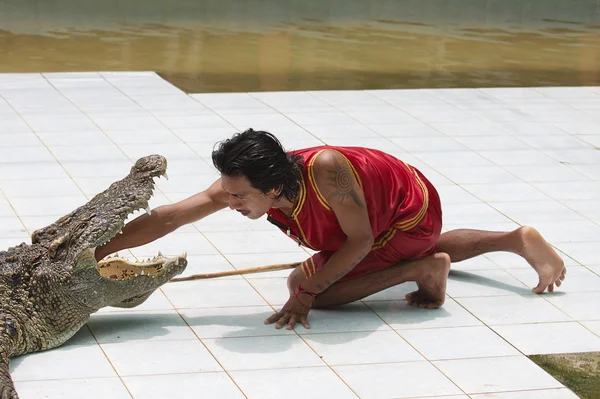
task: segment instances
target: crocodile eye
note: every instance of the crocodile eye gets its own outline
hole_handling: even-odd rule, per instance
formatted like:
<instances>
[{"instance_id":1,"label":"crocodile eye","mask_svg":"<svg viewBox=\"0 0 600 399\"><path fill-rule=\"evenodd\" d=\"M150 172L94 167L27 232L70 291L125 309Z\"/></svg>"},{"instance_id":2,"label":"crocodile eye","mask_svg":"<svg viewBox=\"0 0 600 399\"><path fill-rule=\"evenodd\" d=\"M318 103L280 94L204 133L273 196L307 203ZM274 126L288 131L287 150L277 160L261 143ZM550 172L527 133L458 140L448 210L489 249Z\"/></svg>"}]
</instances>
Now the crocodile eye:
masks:
<instances>
[{"instance_id":1,"label":"crocodile eye","mask_svg":"<svg viewBox=\"0 0 600 399\"><path fill-rule=\"evenodd\" d=\"M142 158L142 159L137 160L135 164L136 169L143 169L146 165L147 167L148 162L147 160Z\"/></svg>"},{"instance_id":2,"label":"crocodile eye","mask_svg":"<svg viewBox=\"0 0 600 399\"><path fill-rule=\"evenodd\" d=\"M57 231L55 226L50 226L50 227L39 229L34 231L31 236L32 244L35 244L40 242L43 240L48 240L53 236L57 234Z\"/></svg>"}]
</instances>

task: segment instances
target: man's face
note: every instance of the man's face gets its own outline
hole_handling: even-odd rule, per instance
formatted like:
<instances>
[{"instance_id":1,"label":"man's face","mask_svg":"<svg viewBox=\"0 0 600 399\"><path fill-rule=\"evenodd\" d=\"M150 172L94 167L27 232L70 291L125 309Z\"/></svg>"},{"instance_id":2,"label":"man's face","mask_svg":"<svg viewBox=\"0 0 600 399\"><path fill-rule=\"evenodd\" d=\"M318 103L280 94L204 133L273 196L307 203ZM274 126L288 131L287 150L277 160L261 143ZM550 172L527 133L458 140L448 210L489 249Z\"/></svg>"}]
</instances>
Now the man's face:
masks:
<instances>
[{"instance_id":1,"label":"man's face","mask_svg":"<svg viewBox=\"0 0 600 399\"><path fill-rule=\"evenodd\" d=\"M250 219L258 219L264 215L272 206L276 202L274 193L265 194L261 191L252 187L249 181L244 177L231 177L222 175L221 178L222 187L229 195L229 207L239 212Z\"/></svg>"}]
</instances>

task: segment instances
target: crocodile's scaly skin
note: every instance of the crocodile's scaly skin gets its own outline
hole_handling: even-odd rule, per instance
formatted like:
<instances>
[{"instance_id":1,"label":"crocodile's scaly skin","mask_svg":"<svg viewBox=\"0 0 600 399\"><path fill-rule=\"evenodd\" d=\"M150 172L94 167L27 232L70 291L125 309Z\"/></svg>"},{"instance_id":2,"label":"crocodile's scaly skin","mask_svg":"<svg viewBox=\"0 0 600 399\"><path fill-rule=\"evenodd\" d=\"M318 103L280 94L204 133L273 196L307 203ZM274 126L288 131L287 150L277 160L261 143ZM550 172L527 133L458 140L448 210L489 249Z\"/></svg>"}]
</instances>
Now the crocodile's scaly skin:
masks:
<instances>
[{"instance_id":1,"label":"crocodile's scaly skin","mask_svg":"<svg viewBox=\"0 0 600 399\"><path fill-rule=\"evenodd\" d=\"M109 276L95 260L94 251L97 246L102 245L119 233L129 215L135 211L147 208L154 188L154 179L166 174L166 160L157 154L138 159L127 176L93 198L86 204L59 219L55 223L33 232L31 245L24 243L0 252L0 399L14 399L18 397L9 373L9 358L60 346L73 336L88 320L91 314L106 306L123 307L134 307L146 300L154 291L184 270L188 263L184 257L165 258L161 255L151 263L128 264L112 257Z\"/></svg>"}]
</instances>

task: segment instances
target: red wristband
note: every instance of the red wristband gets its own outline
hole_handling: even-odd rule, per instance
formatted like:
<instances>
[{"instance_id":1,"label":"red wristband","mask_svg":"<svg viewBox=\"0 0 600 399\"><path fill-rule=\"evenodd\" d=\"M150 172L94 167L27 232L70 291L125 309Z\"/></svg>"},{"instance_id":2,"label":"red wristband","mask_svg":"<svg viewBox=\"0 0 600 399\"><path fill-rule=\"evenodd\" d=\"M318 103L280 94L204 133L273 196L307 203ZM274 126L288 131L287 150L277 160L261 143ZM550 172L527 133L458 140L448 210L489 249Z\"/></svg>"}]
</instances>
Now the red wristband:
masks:
<instances>
[{"instance_id":1,"label":"red wristband","mask_svg":"<svg viewBox=\"0 0 600 399\"><path fill-rule=\"evenodd\" d=\"M315 299L317 295L317 294L310 292L306 290L301 287L301 283L299 283L295 291L294 296L298 297L298 294L303 293L310 295L313 299Z\"/></svg>"}]
</instances>

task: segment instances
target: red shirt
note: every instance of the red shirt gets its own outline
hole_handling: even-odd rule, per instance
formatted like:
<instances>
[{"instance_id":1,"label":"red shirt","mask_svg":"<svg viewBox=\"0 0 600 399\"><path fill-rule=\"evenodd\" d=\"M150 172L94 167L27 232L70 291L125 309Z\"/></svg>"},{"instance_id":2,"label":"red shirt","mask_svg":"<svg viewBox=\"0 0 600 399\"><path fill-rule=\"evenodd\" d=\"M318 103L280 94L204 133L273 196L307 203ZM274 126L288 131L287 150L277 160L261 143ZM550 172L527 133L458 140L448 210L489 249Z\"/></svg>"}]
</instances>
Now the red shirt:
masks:
<instances>
[{"instance_id":1,"label":"red shirt","mask_svg":"<svg viewBox=\"0 0 600 399\"><path fill-rule=\"evenodd\" d=\"M422 175L415 168L396 158L379 150L357 147L318 146L290 152L303 157L305 166L301 168L301 185L297 202L291 216L288 217L278 209L271 208L267 213L269 221L277 226L300 244L317 251L336 251L343 245L347 238L340 226L336 216L316 186L313 167L316 156L324 150L335 150L344 156L349 163L364 193L376 248L383 246L387 241L385 236L392 236L394 229L404 231L411 230L423 219L428 207L428 190L422 179Z\"/></svg>"}]
</instances>

